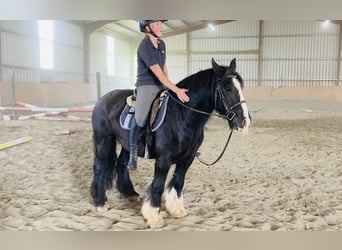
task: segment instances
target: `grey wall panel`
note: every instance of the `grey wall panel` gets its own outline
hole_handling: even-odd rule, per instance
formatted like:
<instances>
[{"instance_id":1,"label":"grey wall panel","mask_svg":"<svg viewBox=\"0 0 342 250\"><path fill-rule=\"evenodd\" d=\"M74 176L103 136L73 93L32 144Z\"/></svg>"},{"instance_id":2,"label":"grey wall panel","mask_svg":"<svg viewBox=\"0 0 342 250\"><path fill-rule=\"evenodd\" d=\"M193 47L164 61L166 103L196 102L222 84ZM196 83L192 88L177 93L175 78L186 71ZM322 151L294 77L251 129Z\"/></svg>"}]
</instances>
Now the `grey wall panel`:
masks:
<instances>
[{"instance_id":1,"label":"grey wall panel","mask_svg":"<svg viewBox=\"0 0 342 250\"><path fill-rule=\"evenodd\" d=\"M27 67L38 68L39 66L39 44L38 40L30 37L26 37L18 35L18 34L2 32L1 37L1 46L2 64L6 65L23 67Z\"/></svg>"}]
</instances>

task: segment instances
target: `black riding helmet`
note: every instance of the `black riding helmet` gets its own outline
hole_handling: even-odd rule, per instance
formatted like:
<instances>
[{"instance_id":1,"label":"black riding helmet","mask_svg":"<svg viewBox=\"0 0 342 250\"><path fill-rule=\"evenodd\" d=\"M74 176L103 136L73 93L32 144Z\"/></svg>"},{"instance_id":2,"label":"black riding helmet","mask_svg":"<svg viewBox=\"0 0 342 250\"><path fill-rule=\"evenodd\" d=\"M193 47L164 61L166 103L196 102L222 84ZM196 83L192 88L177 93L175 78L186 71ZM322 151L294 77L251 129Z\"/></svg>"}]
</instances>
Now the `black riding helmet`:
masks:
<instances>
[{"instance_id":1,"label":"black riding helmet","mask_svg":"<svg viewBox=\"0 0 342 250\"><path fill-rule=\"evenodd\" d=\"M139 27L141 32L146 33L145 27L150 24L154 22L159 21L164 22L168 20L139 20Z\"/></svg>"}]
</instances>

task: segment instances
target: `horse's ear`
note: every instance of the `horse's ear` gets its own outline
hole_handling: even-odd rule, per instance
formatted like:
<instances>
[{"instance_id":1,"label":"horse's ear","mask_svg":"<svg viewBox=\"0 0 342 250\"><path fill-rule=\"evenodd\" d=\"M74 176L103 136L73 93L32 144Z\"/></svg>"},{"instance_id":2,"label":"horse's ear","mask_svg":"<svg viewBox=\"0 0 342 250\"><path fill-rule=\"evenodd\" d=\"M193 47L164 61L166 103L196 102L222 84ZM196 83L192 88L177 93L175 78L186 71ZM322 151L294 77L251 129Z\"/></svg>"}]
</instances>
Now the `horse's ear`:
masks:
<instances>
[{"instance_id":1,"label":"horse's ear","mask_svg":"<svg viewBox=\"0 0 342 250\"><path fill-rule=\"evenodd\" d=\"M213 57L212 59L212 66L214 71L216 75L221 76L225 73L225 68L218 65L214 59Z\"/></svg>"},{"instance_id":2,"label":"horse's ear","mask_svg":"<svg viewBox=\"0 0 342 250\"><path fill-rule=\"evenodd\" d=\"M229 67L231 71L235 71L236 69L236 58L234 58L230 63Z\"/></svg>"}]
</instances>

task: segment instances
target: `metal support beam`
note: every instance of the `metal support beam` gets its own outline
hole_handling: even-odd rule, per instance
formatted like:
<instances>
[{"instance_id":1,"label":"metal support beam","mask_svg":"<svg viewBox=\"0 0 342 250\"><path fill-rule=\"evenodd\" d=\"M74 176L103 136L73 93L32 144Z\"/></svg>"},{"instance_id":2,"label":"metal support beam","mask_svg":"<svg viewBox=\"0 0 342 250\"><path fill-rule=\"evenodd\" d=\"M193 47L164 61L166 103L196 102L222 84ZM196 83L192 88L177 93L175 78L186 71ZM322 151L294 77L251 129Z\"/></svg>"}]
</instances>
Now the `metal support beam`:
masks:
<instances>
[{"instance_id":1,"label":"metal support beam","mask_svg":"<svg viewBox=\"0 0 342 250\"><path fill-rule=\"evenodd\" d=\"M2 66L2 49L1 51L2 45L1 47L2 33L0 29L0 82L3 81L2 72L3 67Z\"/></svg>"},{"instance_id":2,"label":"metal support beam","mask_svg":"<svg viewBox=\"0 0 342 250\"><path fill-rule=\"evenodd\" d=\"M190 75L190 62L191 64L190 55L190 33L186 33L186 54L187 66L186 64L187 71L187 75Z\"/></svg>"},{"instance_id":3,"label":"metal support beam","mask_svg":"<svg viewBox=\"0 0 342 250\"><path fill-rule=\"evenodd\" d=\"M180 29L173 31L165 33L163 35L164 38L167 37L173 36L185 33L187 33L202 29L207 27L209 23L209 22L206 22L201 24L195 25L181 29ZM235 21L233 20L215 20L217 21L210 22L214 26L231 22Z\"/></svg>"},{"instance_id":4,"label":"metal support beam","mask_svg":"<svg viewBox=\"0 0 342 250\"><path fill-rule=\"evenodd\" d=\"M102 95L101 86L101 77L100 72L96 72L96 76L97 88L97 100L98 100L100 99Z\"/></svg>"},{"instance_id":5,"label":"metal support beam","mask_svg":"<svg viewBox=\"0 0 342 250\"><path fill-rule=\"evenodd\" d=\"M259 34L258 51L258 78L257 82L258 86L262 86L263 74L263 51L264 33L264 22L265 21L261 20L259 22Z\"/></svg>"},{"instance_id":6,"label":"metal support beam","mask_svg":"<svg viewBox=\"0 0 342 250\"><path fill-rule=\"evenodd\" d=\"M258 54L258 50L239 50L233 51L235 50L229 51L225 51L215 50L211 51L207 50L209 51L191 51L191 54L196 55L209 55L214 54L229 55L233 55L240 54L244 55L249 54ZM172 54L172 52L169 53Z\"/></svg>"},{"instance_id":7,"label":"metal support beam","mask_svg":"<svg viewBox=\"0 0 342 250\"><path fill-rule=\"evenodd\" d=\"M83 82L85 83L89 83L90 67L90 54L89 52L90 48L89 43L90 37L90 33L89 33L84 30L83 39L83 52L84 50L83 56L84 54L83 63Z\"/></svg>"},{"instance_id":8,"label":"metal support beam","mask_svg":"<svg viewBox=\"0 0 342 250\"><path fill-rule=\"evenodd\" d=\"M337 75L336 79L337 79L336 85L338 86L342 86L341 81L341 60L342 40L342 25L340 22L339 24L339 34L338 45L338 49L337 54L338 52L337 59Z\"/></svg>"},{"instance_id":9,"label":"metal support beam","mask_svg":"<svg viewBox=\"0 0 342 250\"><path fill-rule=\"evenodd\" d=\"M12 106L14 106L16 102L16 90L15 75L15 70L13 70L11 76L10 82L11 86L12 98Z\"/></svg>"}]
</instances>

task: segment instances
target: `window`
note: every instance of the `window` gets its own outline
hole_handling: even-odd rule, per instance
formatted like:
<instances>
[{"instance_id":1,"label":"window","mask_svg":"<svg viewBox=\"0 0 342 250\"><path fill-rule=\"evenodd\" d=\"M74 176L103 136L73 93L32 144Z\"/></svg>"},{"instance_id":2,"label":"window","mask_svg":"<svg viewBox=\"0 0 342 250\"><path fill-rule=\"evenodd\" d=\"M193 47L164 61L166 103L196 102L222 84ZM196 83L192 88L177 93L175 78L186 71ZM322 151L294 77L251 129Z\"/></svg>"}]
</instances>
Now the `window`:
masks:
<instances>
[{"instance_id":1,"label":"window","mask_svg":"<svg viewBox=\"0 0 342 250\"><path fill-rule=\"evenodd\" d=\"M114 76L115 73L114 68L115 64L114 51L114 38L110 36L107 36L107 75L112 76Z\"/></svg>"},{"instance_id":2,"label":"window","mask_svg":"<svg viewBox=\"0 0 342 250\"><path fill-rule=\"evenodd\" d=\"M54 29L54 24L52 20L40 20L38 23L39 28L40 48L40 68L45 69L53 69L54 65L53 64L53 49Z\"/></svg>"}]
</instances>

